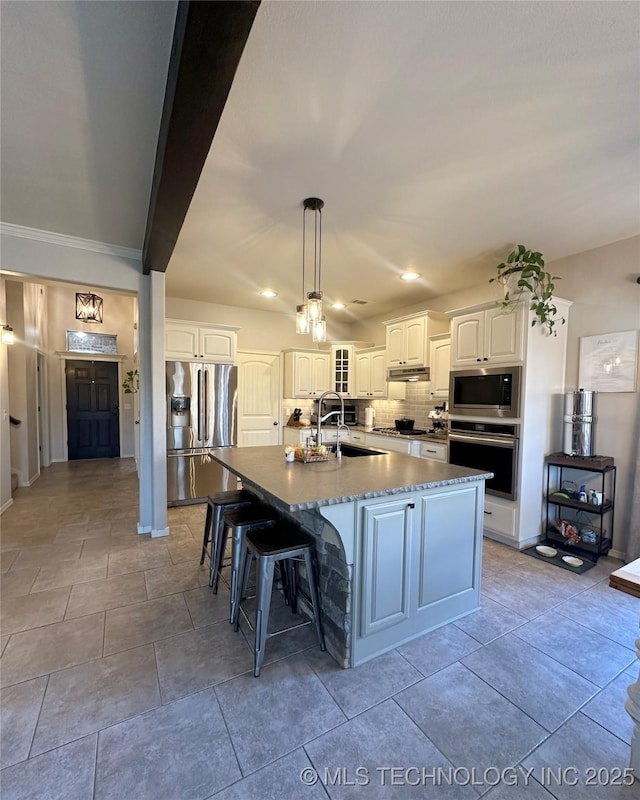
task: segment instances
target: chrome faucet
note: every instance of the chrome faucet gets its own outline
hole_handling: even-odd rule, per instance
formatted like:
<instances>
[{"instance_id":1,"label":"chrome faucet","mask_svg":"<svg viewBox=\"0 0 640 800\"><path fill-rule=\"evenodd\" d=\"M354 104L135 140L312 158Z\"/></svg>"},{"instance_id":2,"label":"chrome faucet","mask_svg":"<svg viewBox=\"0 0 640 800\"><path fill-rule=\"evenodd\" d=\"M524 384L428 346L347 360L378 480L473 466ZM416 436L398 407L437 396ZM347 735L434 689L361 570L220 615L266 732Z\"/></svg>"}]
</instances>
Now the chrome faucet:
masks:
<instances>
[{"instance_id":1,"label":"chrome faucet","mask_svg":"<svg viewBox=\"0 0 640 800\"><path fill-rule=\"evenodd\" d=\"M338 424L338 441L339 439L339 429L345 425L344 420L344 401L341 395L337 391L329 390L322 394L318 400L317 428L316 433L316 445L319 447L322 443L322 432L321 427L323 422L335 415L338 415L339 419ZM334 411L329 412L325 415L321 416L322 403L327 395L335 395L340 402L341 406L340 412ZM337 443L337 452L339 452L339 440Z\"/></svg>"}]
</instances>

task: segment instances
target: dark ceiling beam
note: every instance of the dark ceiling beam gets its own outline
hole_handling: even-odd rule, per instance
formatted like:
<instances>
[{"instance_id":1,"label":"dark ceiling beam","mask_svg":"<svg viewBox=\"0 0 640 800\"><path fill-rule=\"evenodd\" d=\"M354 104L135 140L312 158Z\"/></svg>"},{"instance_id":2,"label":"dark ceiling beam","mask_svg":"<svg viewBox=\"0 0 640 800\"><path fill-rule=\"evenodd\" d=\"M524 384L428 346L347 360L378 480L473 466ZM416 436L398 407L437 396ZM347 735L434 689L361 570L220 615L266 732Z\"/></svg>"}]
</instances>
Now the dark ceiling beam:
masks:
<instances>
[{"instance_id":1,"label":"dark ceiling beam","mask_svg":"<svg viewBox=\"0 0 640 800\"><path fill-rule=\"evenodd\" d=\"M205 162L258 8L261 0L180 0L178 6L157 149L143 252L143 273L166 270Z\"/></svg>"}]
</instances>

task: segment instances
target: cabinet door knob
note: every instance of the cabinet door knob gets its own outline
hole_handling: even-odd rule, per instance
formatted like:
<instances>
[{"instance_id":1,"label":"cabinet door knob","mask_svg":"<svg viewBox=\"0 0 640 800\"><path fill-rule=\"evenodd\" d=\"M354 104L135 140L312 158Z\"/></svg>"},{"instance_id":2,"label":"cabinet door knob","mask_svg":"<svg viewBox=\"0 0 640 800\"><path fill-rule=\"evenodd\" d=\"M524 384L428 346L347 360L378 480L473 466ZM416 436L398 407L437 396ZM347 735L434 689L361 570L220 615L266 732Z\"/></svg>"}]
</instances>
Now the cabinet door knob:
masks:
<instances>
[{"instance_id":1,"label":"cabinet door knob","mask_svg":"<svg viewBox=\"0 0 640 800\"><path fill-rule=\"evenodd\" d=\"M479 358L475 359L478 361L476 362L481 362L481 359Z\"/></svg>"},{"instance_id":2,"label":"cabinet door knob","mask_svg":"<svg viewBox=\"0 0 640 800\"><path fill-rule=\"evenodd\" d=\"M490 360L486 357L483 358L484 361L487 361Z\"/></svg>"}]
</instances>

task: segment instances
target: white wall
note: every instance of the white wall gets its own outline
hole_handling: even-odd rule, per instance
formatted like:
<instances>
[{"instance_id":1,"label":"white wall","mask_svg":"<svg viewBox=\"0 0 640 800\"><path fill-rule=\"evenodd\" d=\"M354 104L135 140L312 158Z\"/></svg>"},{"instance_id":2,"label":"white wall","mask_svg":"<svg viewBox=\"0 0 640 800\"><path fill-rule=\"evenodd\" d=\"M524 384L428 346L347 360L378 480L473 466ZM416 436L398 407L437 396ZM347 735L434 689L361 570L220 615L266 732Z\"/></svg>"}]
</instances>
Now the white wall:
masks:
<instances>
[{"instance_id":1,"label":"white wall","mask_svg":"<svg viewBox=\"0 0 640 800\"><path fill-rule=\"evenodd\" d=\"M555 261L551 266L552 273L562 278L558 283L558 294L574 302L569 314L566 386L568 391L578 389L579 355L580 337L599 334L640 329L640 286L635 282L640 272L640 236ZM640 438L640 392L629 393L599 393L597 400L597 422L595 434L596 451L600 454L613 456L617 467L617 486L615 520L614 549L625 552L630 522L633 479Z\"/></svg>"},{"instance_id":2,"label":"white wall","mask_svg":"<svg viewBox=\"0 0 640 800\"><path fill-rule=\"evenodd\" d=\"M57 284L49 287L47 312L49 347L48 364L51 434L51 456L54 461L66 460L67 448L64 433L65 412L63 402L65 391L60 357L55 355L56 351L66 351L66 334L67 330L116 334L118 353L127 357L121 364L121 375L134 368L134 296L101 291L100 295L103 299L103 323L99 325L81 322L75 318L75 292L87 292L87 285ZM120 446L121 457L133 457L135 450L134 427L134 403L131 395L124 395L120 388L121 441Z\"/></svg>"},{"instance_id":3,"label":"white wall","mask_svg":"<svg viewBox=\"0 0 640 800\"><path fill-rule=\"evenodd\" d=\"M242 350L265 350L276 351L292 347L305 348L316 347L309 336L295 333L295 315L292 310L291 315L202 302L166 297L166 317L192 321L239 326L238 339L238 348ZM351 339L351 325L328 323L327 338L332 340Z\"/></svg>"}]
</instances>

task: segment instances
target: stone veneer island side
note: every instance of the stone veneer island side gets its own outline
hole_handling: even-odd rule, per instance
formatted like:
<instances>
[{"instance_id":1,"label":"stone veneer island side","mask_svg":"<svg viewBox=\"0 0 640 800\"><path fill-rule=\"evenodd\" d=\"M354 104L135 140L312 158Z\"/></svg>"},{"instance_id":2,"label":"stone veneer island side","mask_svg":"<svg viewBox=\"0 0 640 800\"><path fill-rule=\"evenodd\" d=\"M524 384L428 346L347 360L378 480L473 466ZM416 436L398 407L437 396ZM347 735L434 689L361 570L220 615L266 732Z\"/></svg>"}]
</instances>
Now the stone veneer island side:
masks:
<instances>
[{"instance_id":1,"label":"stone veneer island side","mask_svg":"<svg viewBox=\"0 0 640 800\"><path fill-rule=\"evenodd\" d=\"M493 474L395 453L352 458L345 456L316 463L286 462L282 446L221 448L211 451L212 457L242 480L243 486L285 518L292 519L315 536L319 567L323 627L329 652L343 668L355 666L421 634L467 614L479 608L484 499L484 481Z\"/></svg>"}]
</instances>

